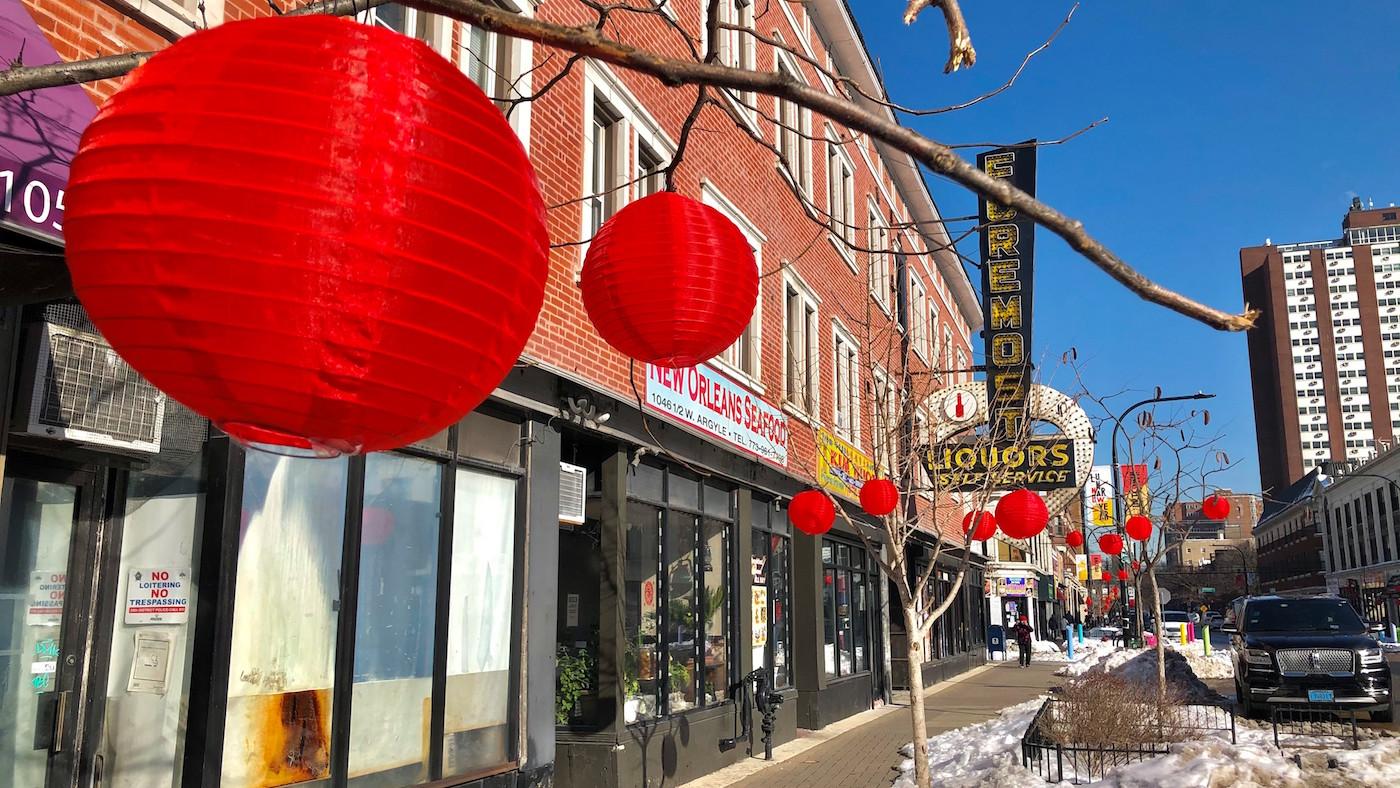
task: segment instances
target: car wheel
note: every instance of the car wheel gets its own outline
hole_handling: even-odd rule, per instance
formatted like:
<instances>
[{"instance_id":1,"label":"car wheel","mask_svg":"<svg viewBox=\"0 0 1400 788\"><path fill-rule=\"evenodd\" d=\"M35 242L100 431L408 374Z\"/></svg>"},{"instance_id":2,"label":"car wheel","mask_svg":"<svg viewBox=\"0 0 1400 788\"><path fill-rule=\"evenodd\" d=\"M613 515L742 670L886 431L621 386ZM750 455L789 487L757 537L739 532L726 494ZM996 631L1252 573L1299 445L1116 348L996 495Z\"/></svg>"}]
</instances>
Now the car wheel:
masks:
<instances>
[{"instance_id":1,"label":"car wheel","mask_svg":"<svg viewBox=\"0 0 1400 788\"><path fill-rule=\"evenodd\" d=\"M1394 711L1393 707L1388 707L1384 710L1375 710L1371 712L1371 721L1377 723L1394 723Z\"/></svg>"}]
</instances>

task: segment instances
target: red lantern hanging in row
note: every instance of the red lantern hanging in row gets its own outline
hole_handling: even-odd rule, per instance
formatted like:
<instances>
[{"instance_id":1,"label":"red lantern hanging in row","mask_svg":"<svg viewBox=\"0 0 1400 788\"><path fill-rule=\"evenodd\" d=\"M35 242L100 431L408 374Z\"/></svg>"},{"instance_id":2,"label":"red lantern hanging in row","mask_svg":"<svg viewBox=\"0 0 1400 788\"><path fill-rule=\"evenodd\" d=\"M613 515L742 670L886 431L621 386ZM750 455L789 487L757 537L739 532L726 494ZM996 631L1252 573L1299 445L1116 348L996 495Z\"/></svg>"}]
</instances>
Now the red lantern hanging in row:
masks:
<instances>
[{"instance_id":1,"label":"red lantern hanging in row","mask_svg":"<svg viewBox=\"0 0 1400 788\"><path fill-rule=\"evenodd\" d=\"M899 491L893 482L888 479L878 478L867 480L861 487L859 496L862 509L870 515L879 517L887 515L894 511L899 502Z\"/></svg>"},{"instance_id":2,"label":"red lantern hanging in row","mask_svg":"<svg viewBox=\"0 0 1400 788\"><path fill-rule=\"evenodd\" d=\"M831 500L827 494L816 490L806 490L795 495L789 503L788 512L789 519L798 530L810 535L822 535L832 528L835 518L835 510Z\"/></svg>"},{"instance_id":3,"label":"red lantern hanging in row","mask_svg":"<svg viewBox=\"0 0 1400 788\"><path fill-rule=\"evenodd\" d=\"M153 384L242 442L324 455L395 448L442 431L479 405L501 383L531 335L543 301L549 259L545 211L531 163L505 116L461 70L411 36L316 13L226 23L178 40L133 72L88 126L71 167L65 220L66 260L76 292L92 320L120 356Z\"/></svg>"},{"instance_id":4,"label":"red lantern hanging in row","mask_svg":"<svg viewBox=\"0 0 1400 788\"><path fill-rule=\"evenodd\" d=\"M1006 536L1016 539L1030 539L1042 532L1048 523L1049 515L1044 501L1040 495L1026 489L1017 489L1002 497L995 507L995 517L997 525Z\"/></svg>"},{"instance_id":5,"label":"red lantern hanging in row","mask_svg":"<svg viewBox=\"0 0 1400 788\"><path fill-rule=\"evenodd\" d=\"M1118 579L1121 581L1125 581L1129 579L1129 572L1125 569L1119 569L1117 575Z\"/></svg>"},{"instance_id":6,"label":"red lantern hanging in row","mask_svg":"<svg viewBox=\"0 0 1400 788\"><path fill-rule=\"evenodd\" d=\"M1101 535L1098 539L1098 546L1101 552L1107 555L1117 555L1122 552L1124 545L1122 537L1115 533L1108 533Z\"/></svg>"},{"instance_id":7,"label":"red lantern hanging in row","mask_svg":"<svg viewBox=\"0 0 1400 788\"><path fill-rule=\"evenodd\" d=\"M1141 515L1135 515L1128 518L1124 525L1124 530L1128 537L1136 541L1145 542L1151 537L1152 531L1152 525L1151 521L1148 517Z\"/></svg>"},{"instance_id":8,"label":"red lantern hanging in row","mask_svg":"<svg viewBox=\"0 0 1400 788\"><path fill-rule=\"evenodd\" d=\"M757 264L747 239L734 223L714 208L672 192L659 192L629 204L602 225L591 241L579 279L585 309L602 339L628 357L665 367L687 367L708 360L733 345L749 324L755 308L759 286Z\"/></svg>"},{"instance_id":9,"label":"red lantern hanging in row","mask_svg":"<svg viewBox=\"0 0 1400 788\"><path fill-rule=\"evenodd\" d=\"M1229 499L1218 495L1211 495L1202 502L1202 513L1208 519L1215 521L1223 521L1230 515L1231 507Z\"/></svg>"},{"instance_id":10,"label":"red lantern hanging in row","mask_svg":"<svg viewBox=\"0 0 1400 788\"><path fill-rule=\"evenodd\" d=\"M1066 535L1065 540L1067 545L1072 548L1080 548L1084 543L1084 535L1082 531L1076 529L1069 531Z\"/></svg>"},{"instance_id":11,"label":"red lantern hanging in row","mask_svg":"<svg viewBox=\"0 0 1400 788\"><path fill-rule=\"evenodd\" d=\"M1131 564L1133 571L1140 571L1141 567L1141 563L1135 559Z\"/></svg>"},{"instance_id":12,"label":"red lantern hanging in row","mask_svg":"<svg viewBox=\"0 0 1400 788\"><path fill-rule=\"evenodd\" d=\"M968 512L963 519L963 527L965 534L971 529L971 539L977 541L985 541L994 536L998 528L996 519L991 513L984 511L980 512Z\"/></svg>"},{"instance_id":13,"label":"red lantern hanging in row","mask_svg":"<svg viewBox=\"0 0 1400 788\"><path fill-rule=\"evenodd\" d=\"M1110 582L1112 579L1111 573L1107 570L1103 570L1101 575L1101 579L1105 582Z\"/></svg>"}]
</instances>

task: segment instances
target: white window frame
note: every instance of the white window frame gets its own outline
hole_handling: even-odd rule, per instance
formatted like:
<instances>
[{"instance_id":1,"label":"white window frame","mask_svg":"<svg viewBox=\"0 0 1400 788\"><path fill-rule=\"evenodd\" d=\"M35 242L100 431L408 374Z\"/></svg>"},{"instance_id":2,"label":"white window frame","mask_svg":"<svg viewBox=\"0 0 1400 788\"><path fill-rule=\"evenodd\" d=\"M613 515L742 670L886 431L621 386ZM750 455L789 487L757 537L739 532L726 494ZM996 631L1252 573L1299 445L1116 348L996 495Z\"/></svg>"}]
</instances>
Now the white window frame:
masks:
<instances>
[{"instance_id":1,"label":"white window frame","mask_svg":"<svg viewBox=\"0 0 1400 788\"><path fill-rule=\"evenodd\" d=\"M753 71L757 68L757 50L755 37L736 30L721 29L717 31L719 36L718 57L720 64ZM754 0L743 2L739 0L720 0L718 8L721 23L742 26L752 31L756 31ZM723 87L719 92L734 106L737 114L754 132L758 133L756 106L756 95L750 91L733 91ZM709 49L709 27L706 17L708 2L700 2L699 7L700 29L700 51L702 55Z\"/></svg>"},{"instance_id":2,"label":"white window frame","mask_svg":"<svg viewBox=\"0 0 1400 788\"><path fill-rule=\"evenodd\" d=\"M211 28L224 22L225 0L205 0L205 11L202 16L198 10L198 0L109 0L110 4L138 19L180 37L185 36L205 27L205 19Z\"/></svg>"},{"instance_id":3,"label":"white window frame","mask_svg":"<svg viewBox=\"0 0 1400 788\"><path fill-rule=\"evenodd\" d=\"M910 297L909 311L911 326L911 344L918 357L926 363L930 361L927 344L928 336L927 318L928 314L928 292L917 272L910 267L909 271Z\"/></svg>"},{"instance_id":4,"label":"white window frame","mask_svg":"<svg viewBox=\"0 0 1400 788\"><path fill-rule=\"evenodd\" d=\"M888 316L893 316L892 296L894 285L891 242L892 235L875 199L867 197L868 228L867 241L869 264L867 276L870 294L879 308Z\"/></svg>"},{"instance_id":5,"label":"white window frame","mask_svg":"<svg viewBox=\"0 0 1400 788\"><path fill-rule=\"evenodd\" d=\"M945 366L949 368L953 368L953 353L954 349L952 328L946 323L943 325L944 361Z\"/></svg>"},{"instance_id":6,"label":"white window frame","mask_svg":"<svg viewBox=\"0 0 1400 788\"><path fill-rule=\"evenodd\" d=\"M861 448L861 419L863 382L861 373L859 344L838 319L832 319L832 387L833 391L832 414L833 432L856 447ZM846 400L845 419L841 418L843 394ZM844 386L841 378L844 370L845 376Z\"/></svg>"},{"instance_id":7,"label":"white window frame","mask_svg":"<svg viewBox=\"0 0 1400 788\"><path fill-rule=\"evenodd\" d=\"M810 287L790 269L784 269L782 302L783 392L782 398L784 409L803 420L814 424L819 420L821 387L820 352L820 299ZM807 333L804 343L804 377L809 388L802 397L798 397L790 371L793 363L791 356L793 346L788 304L793 294L797 297L802 308L811 312L810 322L805 326Z\"/></svg>"},{"instance_id":8,"label":"white window frame","mask_svg":"<svg viewBox=\"0 0 1400 788\"><path fill-rule=\"evenodd\" d=\"M852 252L849 247L855 243L855 165L836 137L833 128L828 124L826 132L826 155L825 160L827 187L826 192L828 237L832 244L852 268L857 270ZM832 164L843 166L847 178L844 191L840 196L841 200L842 215L838 221L835 208L837 186L836 175L838 168Z\"/></svg>"},{"instance_id":9,"label":"white window frame","mask_svg":"<svg viewBox=\"0 0 1400 788\"><path fill-rule=\"evenodd\" d=\"M712 359L711 363L744 381L758 394L765 395L765 389L761 382L762 375L763 323L763 279L759 278L760 289L748 330L752 330L753 370L751 374L726 356L730 355L738 343ZM755 263L761 275L762 269L762 251L767 239L755 224L750 220L708 180L701 179L701 202L718 210L733 222L745 237L754 252Z\"/></svg>"},{"instance_id":10,"label":"white window frame","mask_svg":"<svg viewBox=\"0 0 1400 788\"><path fill-rule=\"evenodd\" d=\"M813 173L811 129L811 110L779 97L773 97L774 145L781 153L777 161L778 171L811 202L813 193ZM776 49L774 71L785 72L802 83L808 84L804 73L790 54ZM797 161L793 162L786 152L789 142L796 152ZM780 123L797 127L793 131ZM790 119L786 117L790 112L794 116Z\"/></svg>"},{"instance_id":11,"label":"white window frame","mask_svg":"<svg viewBox=\"0 0 1400 788\"><path fill-rule=\"evenodd\" d=\"M941 309L938 301L931 292L928 296L928 306L927 315L931 347L930 357L933 366L937 368L937 360L940 354L939 331ZM940 376L940 378L946 377L946 373ZM944 367L951 368L951 364Z\"/></svg>"},{"instance_id":12,"label":"white window frame","mask_svg":"<svg viewBox=\"0 0 1400 788\"><path fill-rule=\"evenodd\" d=\"M593 120L597 103L600 98L618 119L619 128L613 154L619 166L614 178L604 186L611 189L606 199L612 202L610 217L635 198L638 184L632 182L637 171L635 155L643 144L660 157L664 167L675 155L675 144L635 95L603 64L590 60L584 60L584 76L580 197L580 221L578 237L585 242L579 245L575 276L576 283L593 234L593 202L587 198L593 194Z\"/></svg>"},{"instance_id":13,"label":"white window frame","mask_svg":"<svg viewBox=\"0 0 1400 788\"><path fill-rule=\"evenodd\" d=\"M872 370L871 393L872 454L877 465L890 477L897 475L898 471L896 456L898 449L898 438L901 432L900 419L900 404L892 376L877 364ZM885 411L882 415L876 415L881 408ZM881 429L881 418L886 423Z\"/></svg>"},{"instance_id":14,"label":"white window frame","mask_svg":"<svg viewBox=\"0 0 1400 788\"><path fill-rule=\"evenodd\" d=\"M972 376L971 372L967 371L968 360L965 352L960 347L957 351L957 369L960 370L956 375L954 379L960 382L963 380L971 380Z\"/></svg>"},{"instance_id":15,"label":"white window frame","mask_svg":"<svg viewBox=\"0 0 1400 788\"><path fill-rule=\"evenodd\" d=\"M401 6L404 16L404 31L395 31L417 39L413 33L407 32L416 30L421 16L426 18L428 34L426 38L420 39L436 52L446 58L451 58L451 33L454 20L407 6ZM356 20L362 23L394 30L379 19L384 5L356 13Z\"/></svg>"}]
</instances>

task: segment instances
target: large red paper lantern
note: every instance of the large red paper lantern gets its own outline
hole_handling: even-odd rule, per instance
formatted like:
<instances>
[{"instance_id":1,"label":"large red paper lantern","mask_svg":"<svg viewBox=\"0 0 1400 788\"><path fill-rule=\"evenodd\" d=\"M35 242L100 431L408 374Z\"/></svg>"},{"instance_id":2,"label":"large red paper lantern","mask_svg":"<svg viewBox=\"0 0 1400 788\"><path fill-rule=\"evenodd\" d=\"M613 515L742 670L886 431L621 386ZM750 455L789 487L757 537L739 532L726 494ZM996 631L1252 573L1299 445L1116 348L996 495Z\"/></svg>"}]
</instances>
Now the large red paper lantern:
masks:
<instances>
[{"instance_id":1,"label":"large red paper lantern","mask_svg":"<svg viewBox=\"0 0 1400 788\"><path fill-rule=\"evenodd\" d=\"M1020 539L1029 539L1043 531L1048 522L1048 511L1043 499L1038 494L1025 489L1017 489L1002 497L995 508L995 516L998 527L1011 538Z\"/></svg>"},{"instance_id":2,"label":"large red paper lantern","mask_svg":"<svg viewBox=\"0 0 1400 788\"><path fill-rule=\"evenodd\" d=\"M1205 499L1202 504L1202 512L1206 518L1216 521L1221 521L1226 519L1229 515L1231 510L1231 505L1228 499L1218 495L1212 495Z\"/></svg>"},{"instance_id":3,"label":"large red paper lantern","mask_svg":"<svg viewBox=\"0 0 1400 788\"><path fill-rule=\"evenodd\" d=\"M866 513L875 516L885 516L894 511L899 502L899 493L897 488L891 480L878 478L868 480L862 485L859 495L861 506Z\"/></svg>"},{"instance_id":4,"label":"large red paper lantern","mask_svg":"<svg viewBox=\"0 0 1400 788\"><path fill-rule=\"evenodd\" d=\"M834 524L835 514L834 506L827 494L814 490L807 490L795 495L790 502L788 511L789 519L797 529L810 535L820 535L829 531Z\"/></svg>"},{"instance_id":5,"label":"large red paper lantern","mask_svg":"<svg viewBox=\"0 0 1400 788\"><path fill-rule=\"evenodd\" d=\"M1069 547L1076 548L1082 547L1084 543L1084 535L1082 531L1076 529L1068 532L1065 538L1066 543Z\"/></svg>"},{"instance_id":6,"label":"large red paper lantern","mask_svg":"<svg viewBox=\"0 0 1400 788\"><path fill-rule=\"evenodd\" d=\"M1135 515L1128 518L1124 525L1124 529L1128 537L1137 541L1145 541L1150 538L1152 531L1152 523L1148 517L1141 515Z\"/></svg>"},{"instance_id":7,"label":"large red paper lantern","mask_svg":"<svg viewBox=\"0 0 1400 788\"><path fill-rule=\"evenodd\" d=\"M134 71L88 127L72 164L66 197L66 259L76 292L97 327L136 372L240 441L321 454L389 449L438 433L478 406L514 365L539 316L549 266L544 207L528 156L500 111L458 68L411 37L319 13L231 22L182 38Z\"/></svg>"},{"instance_id":8,"label":"large red paper lantern","mask_svg":"<svg viewBox=\"0 0 1400 788\"><path fill-rule=\"evenodd\" d=\"M757 299L759 283L754 253L743 233L722 213L695 200L670 192L659 192L629 204L602 225L590 243L580 277L583 303L594 326L608 344L631 358L667 367L688 367L707 360L731 346L750 323Z\"/></svg>"},{"instance_id":9,"label":"large red paper lantern","mask_svg":"<svg viewBox=\"0 0 1400 788\"><path fill-rule=\"evenodd\" d=\"M1120 554L1123 548L1124 544L1122 537L1115 533L1107 533L1102 535L1098 539L1098 546L1101 552L1107 555L1116 555Z\"/></svg>"},{"instance_id":10,"label":"large red paper lantern","mask_svg":"<svg viewBox=\"0 0 1400 788\"><path fill-rule=\"evenodd\" d=\"M1112 578L1111 573L1107 570L1103 570L1101 574L1101 579L1105 582L1110 582Z\"/></svg>"},{"instance_id":11,"label":"large red paper lantern","mask_svg":"<svg viewBox=\"0 0 1400 788\"><path fill-rule=\"evenodd\" d=\"M1117 576L1120 581L1125 581L1129 579L1129 572L1125 569L1118 569Z\"/></svg>"},{"instance_id":12,"label":"large red paper lantern","mask_svg":"<svg viewBox=\"0 0 1400 788\"><path fill-rule=\"evenodd\" d=\"M971 540L985 541L995 534L998 526L995 518L991 513L984 511L980 512L968 512L963 519L963 528L965 533L971 530Z\"/></svg>"},{"instance_id":13,"label":"large red paper lantern","mask_svg":"<svg viewBox=\"0 0 1400 788\"><path fill-rule=\"evenodd\" d=\"M1141 568L1141 563L1135 559L1131 564L1133 571L1139 571Z\"/></svg>"}]
</instances>

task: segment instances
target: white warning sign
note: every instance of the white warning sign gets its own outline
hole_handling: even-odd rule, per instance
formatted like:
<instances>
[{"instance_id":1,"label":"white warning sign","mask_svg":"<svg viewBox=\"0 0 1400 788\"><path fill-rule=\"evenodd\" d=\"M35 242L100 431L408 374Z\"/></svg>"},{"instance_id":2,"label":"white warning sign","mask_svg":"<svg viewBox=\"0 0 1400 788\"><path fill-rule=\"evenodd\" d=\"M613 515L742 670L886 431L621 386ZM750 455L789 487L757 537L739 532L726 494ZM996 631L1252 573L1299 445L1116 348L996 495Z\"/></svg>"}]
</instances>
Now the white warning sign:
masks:
<instances>
[{"instance_id":1,"label":"white warning sign","mask_svg":"<svg viewBox=\"0 0 1400 788\"><path fill-rule=\"evenodd\" d=\"M178 624L187 622L189 601L189 569L156 568L131 570L128 580L126 610L124 620L126 624Z\"/></svg>"}]
</instances>

